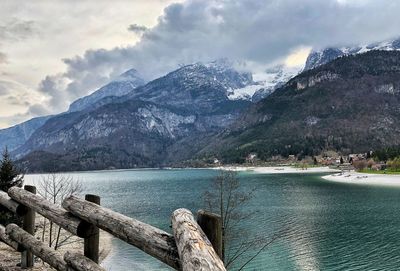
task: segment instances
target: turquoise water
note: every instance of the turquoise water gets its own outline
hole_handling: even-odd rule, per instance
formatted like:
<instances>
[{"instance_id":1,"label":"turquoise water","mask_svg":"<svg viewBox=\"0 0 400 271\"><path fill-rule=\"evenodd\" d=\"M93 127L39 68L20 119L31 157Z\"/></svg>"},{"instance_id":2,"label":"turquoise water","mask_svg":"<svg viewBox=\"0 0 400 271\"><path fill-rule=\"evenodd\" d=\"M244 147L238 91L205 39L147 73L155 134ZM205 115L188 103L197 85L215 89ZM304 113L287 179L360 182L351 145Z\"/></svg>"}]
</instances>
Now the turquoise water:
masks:
<instances>
[{"instance_id":1,"label":"turquoise water","mask_svg":"<svg viewBox=\"0 0 400 271\"><path fill-rule=\"evenodd\" d=\"M400 189L395 188L332 183L320 179L321 174L280 174L268 175L248 173L240 173L239 178L243 189L257 189L247 208L256 212L255 216L243 226L248 232L248 236L261 236L267 239L281 229L286 229L289 234L274 242L243 270L400 270ZM81 180L85 188L84 192L101 195L102 205L170 232L170 215L175 209L183 207L195 212L205 206L201 198L204 191L210 188L213 179L217 172L213 170L128 170L124 171L106 171L75 173L67 173L74 178ZM169 270L168 267L133 247L116 239L112 242L113 250L103 264L106 269L114 271L137 270ZM32 182L40 176L28 174L26 182ZM255 252L251 251L242 261Z\"/></svg>"}]
</instances>

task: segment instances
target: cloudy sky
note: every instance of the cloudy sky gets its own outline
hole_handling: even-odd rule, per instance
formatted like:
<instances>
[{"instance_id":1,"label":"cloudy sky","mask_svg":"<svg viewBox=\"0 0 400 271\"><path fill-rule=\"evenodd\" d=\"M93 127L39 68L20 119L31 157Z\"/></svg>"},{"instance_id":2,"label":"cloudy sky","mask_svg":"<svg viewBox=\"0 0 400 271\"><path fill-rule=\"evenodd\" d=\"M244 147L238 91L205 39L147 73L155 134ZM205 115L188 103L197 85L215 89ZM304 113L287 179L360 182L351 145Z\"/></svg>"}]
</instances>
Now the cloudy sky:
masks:
<instances>
[{"instance_id":1,"label":"cloudy sky","mask_svg":"<svg viewBox=\"0 0 400 271\"><path fill-rule=\"evenodd\" d=\"M38 0L34 1L16 0L0 0L0 129L37 116L65 111L73 100L86 95L127 69L136 68L148 80L164 74L182 64L211 60L224 57L245 62L250 70L257 72L267 67L283 63L290 66L301 66L311 48L369 43L400 36L400 1L386 0L112 0Z\"/></svg>"}]
</instances>

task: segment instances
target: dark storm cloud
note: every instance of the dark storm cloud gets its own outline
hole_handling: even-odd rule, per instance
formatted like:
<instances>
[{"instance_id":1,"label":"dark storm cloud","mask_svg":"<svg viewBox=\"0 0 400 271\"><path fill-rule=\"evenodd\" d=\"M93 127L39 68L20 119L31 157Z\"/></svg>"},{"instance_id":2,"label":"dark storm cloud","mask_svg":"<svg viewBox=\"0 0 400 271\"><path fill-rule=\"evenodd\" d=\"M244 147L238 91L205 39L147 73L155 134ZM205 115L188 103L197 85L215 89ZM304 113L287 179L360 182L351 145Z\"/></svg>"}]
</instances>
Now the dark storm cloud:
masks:
<instances>
[{"instance_id":1,"label":"dark storm cloud","mask_svg":"<svg viewBox=\"0 0 400 271\"><path fill-rule=\"evenodd\" d=\"M189 0L183 3L170 5L165 9L156 26L144 32L140 42L132 46L120 47L110 50L88 50L84 55L64 60L68 71L61 75L46 78L45 81L51 80L58 81L66 80L71 83L65 85L64 89L54 88L60 84L53 84L48 92L56 97L61 96L70 100L84 95L129 68L136 68L149 80L176 68L179 64L200 61L207 61L223 57L259 64L266 64L282 60L291 52L301 46L307 46L318 48L366 43L382 40L399 35L400 15L400 1L384 0L377 1L367 0L323 0L208 0ZM65 92L61 95L55 92ZM43 82L43 86L50 83ZM52 99L55 103L58 99Z\"/></svg>"},{"instance_id":2,"label":"dark storm cloud","mask_svg":"<svg viewBox=\"0 0 400 271\"><path fill-rule=\"evenodd\" d=\"M148 28L147 27L136 24L131 24L128 28L128 30L136 34L142 34L147 31Z\"/></svg>"}]
</instances>

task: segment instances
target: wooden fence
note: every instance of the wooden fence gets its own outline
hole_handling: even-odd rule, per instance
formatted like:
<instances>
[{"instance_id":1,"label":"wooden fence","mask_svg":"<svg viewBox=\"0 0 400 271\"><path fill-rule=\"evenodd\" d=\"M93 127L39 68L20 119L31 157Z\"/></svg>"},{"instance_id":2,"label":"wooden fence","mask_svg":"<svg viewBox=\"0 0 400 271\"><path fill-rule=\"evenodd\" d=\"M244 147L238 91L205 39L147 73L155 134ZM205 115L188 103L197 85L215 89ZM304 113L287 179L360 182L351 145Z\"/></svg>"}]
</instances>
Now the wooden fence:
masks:
<instances>
[{"instance_id":1,"label":"wooden fence","mask_svg":"<svg viewBox=\"0 0 400 271\"><path fill-rule=\"evenodd\" d=\"M26 185L24 189L15 187L9 189L8 193L0 191L0 205L19 216L23 217L23 228L11 223L5 227L0 225L0 240L21 253L21 266L27 268L34 266L33 254L57 270L65 271L69 270L84 271L105 271L98 263L99 259L99 228L124 241L138 248L176 270L226 270L220 258L222 251L221 218L217 215L202 211L198 211L196 222L192 213L186 209L177 209L171 216L173 235L155 227L100 206L100 197L93 195L86 195L85 200L72 195L64 200L61 206L56 205L37 195L35 187ZM34 237L35 217L36 212L72 234L84 239L84 251L83 255L76 253L66 252L63 257L54 250Z\"/></svg>"}]
</instances>

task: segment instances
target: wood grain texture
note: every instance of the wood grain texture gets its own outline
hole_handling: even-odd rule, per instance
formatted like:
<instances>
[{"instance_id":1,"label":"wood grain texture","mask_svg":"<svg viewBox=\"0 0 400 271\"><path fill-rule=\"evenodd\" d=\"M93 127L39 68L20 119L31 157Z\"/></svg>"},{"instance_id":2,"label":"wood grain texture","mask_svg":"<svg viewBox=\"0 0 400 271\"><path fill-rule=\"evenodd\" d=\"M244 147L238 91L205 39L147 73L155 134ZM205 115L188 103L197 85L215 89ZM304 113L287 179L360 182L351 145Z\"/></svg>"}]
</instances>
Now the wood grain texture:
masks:
<instances>
[{"instance_id":1,"label":"wood grain texture","mask_svg":"<svg viewBox=\"0 0 400 271\"><path fill-rule=\"evenodd\" d=\"M93 234L87 238L84 239L84 255L96 263L99 263L99 251L100 233L99 228L95 226L93 226ZM85 200L94 203L98 205L100 205L100 197L96 195L87 194L86 196L85 194Z\"/></svg>"},{"instance_id":2,"label":"wood grain texture","mask_svg":"<svg viewBox=\"0 0 400 271\"><path fill-rule=\"evenodd\" d=\"M25 215L28 210L29 209L25 206L17 202L10 198L8 194L5 192L0 190L0 204L11 212L17 214L18 216L22 216Z\"/></svg>"},{"instance_id":3,"label":"wood grain texture","mask_svg":"<svg viewBox=\"0 0 400 271\"><path fill-rule=\"evenodd\" d=\"M11 198L16 201L32 209L43 216L62 227L62 228L79 237L84 238L89 237L93 231L93 227L86 222L74 216L59 206L48 201L42 197L38 195L33 194L20 188L14 187L9 189L8 193Z\"/></svg>"},{"instance_id":4,"label":"wood grain texture","mask_svg":"<svg viewBox=\"0 0 400 271\"><path fill-rule=\"evenodd\" d=\"M0 226L0 240L4 243L11 247L17 251L21 252L23 249L23 247L19 245L16 241L12 240L6 233L5 227L1 225Z\"/></svg>"},{"instance_id":5,"label":"wood grain texture","mask_svg":"<svg viewBox=\"0 0 400 271\"><path fill-rule=\"evenodd\" d=\"M64 255L64 259L68 266L72 268L77 271L104 271L106 270L93 261L82 255L78 253L68 252L67 251Z\"/></svg>"},{"instance_id":6,"label":"wood grain texture","mask_svg":"<svg viewBox=\"0 0 400 271\"><path fill-rule=\"evenodd\" d=\"M35 211L31 208L30 209L29 207L27 212L23 217L23 230L32 235L33 236L35 232L35 219L36 215ZM34 256L31 250L27 249L21 252L21 267L24 268L32 268L34 265ZM32 194L36 194L36 186L26 185L24 187L24 191L26 191Z\"/></svg>"},{"instance_id":7,"label":"wood grain texture","mask_svg":"<svg viewBox=\"0 0 400 271\"><path fill-rule=\"evenodd\" d=\"M65 199L62 205L63 207L74 215L108 232L126 242L140 249L150 255L165 263L175 269L180 271L180 261L174 238L172 235L157 228L132 218L123 215L93 203L86 201L75 196L70 196L69 198Z\"/></svg>"},{"instance_id":8,"label":"wood grain texture","mask_svg":"<svg viewBox=\"0 0 400 271\"><path fill-rule=\"evenodd\" d=\"M223 263L213 248L211 243L195 220L192 213L186 209L178 209L172 213L172 226L182 266L182 271L191 271L195 270L200 271L226 271Z\"/></svg>"},{"instance_id":9,"label":"wood grain texture","mask_svg":"<svg viewBox=\"0 0 400 271\"><path fill-rule=\"evenodd\" d=\"M25 249L29 249L32 253L40 258L51 266L57 270L62 271L69 271L67 264L63 259L56 251L49 247L45 244L38 240L33 236L16 225L14 224L9 224L6 228L6 232L10 237L12 239L22 245Z\"/></svg>"},{"instance_id":10,"label":"wood grain texture","mask_svg":"<svg viewBox=\"0 0 400 271\"><path fill-rule=\"evenodd\" d=\"M206 235L208 239L211 243L215 251L221 259L223 254L222 247L222 221L221 216L214 213L208 212L204 210L198 210L197 215L197 222L203 231Z\"/></svg>"}]
</instances>

